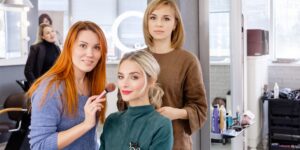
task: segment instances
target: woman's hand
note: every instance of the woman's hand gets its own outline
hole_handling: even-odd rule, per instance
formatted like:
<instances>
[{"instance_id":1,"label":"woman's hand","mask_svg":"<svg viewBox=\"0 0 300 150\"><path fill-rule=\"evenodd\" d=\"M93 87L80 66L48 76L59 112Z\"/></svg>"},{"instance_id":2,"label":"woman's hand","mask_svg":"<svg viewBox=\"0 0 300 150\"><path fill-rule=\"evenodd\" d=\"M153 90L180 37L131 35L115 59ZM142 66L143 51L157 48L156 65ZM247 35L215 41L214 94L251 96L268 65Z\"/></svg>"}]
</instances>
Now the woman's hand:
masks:
<instances>
[{"instance_id":1,"label":"woman's hand","mask_svg":"<svg viewBox=\"0 0 300 150\"><path fill-rule=\"evenodd\" d=\"M158 112L162 115L170 119L170 120L183 119L188 119L187 111L185 109L181 109L170 107L162 107L158 109L157 108L157 112Z\"/></svg>"},{"instance_id":2,"label":"woman's hand","mask_svg":"<svg viewBox=\"0 0 300 150\"><path fill-rule=\"evenodd\" d=\"M87 127L91 128L95 126L96 122L96 115L98 111L100 112L103 107L104 106L100 103L103 102L107 99L103 98L97 98L98 96L96 95L94 96L89 97L84 107L85 117L84 123Z\"/></svg>"}]
</instances>

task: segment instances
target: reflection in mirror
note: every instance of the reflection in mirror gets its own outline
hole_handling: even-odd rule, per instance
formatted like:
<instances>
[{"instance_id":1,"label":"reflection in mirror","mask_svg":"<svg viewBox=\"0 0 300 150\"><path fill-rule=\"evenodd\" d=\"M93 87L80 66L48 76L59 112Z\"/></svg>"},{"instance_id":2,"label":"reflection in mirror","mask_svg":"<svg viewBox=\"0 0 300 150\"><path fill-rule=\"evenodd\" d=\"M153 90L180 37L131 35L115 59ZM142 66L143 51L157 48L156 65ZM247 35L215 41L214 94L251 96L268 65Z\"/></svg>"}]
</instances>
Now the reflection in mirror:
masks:
<instances>
[{"instance_id":1,"label":"reflection in mirror","mask_svg":"<svg viewBox=\"0 0 300 150\"><path fill-rule=\"evenodd\" d=\"M5 58L6 41L5 34L6 36L6 30L5 32L6 27L4 15L4 10L0 9L0 58Z\"/></svg>"},{"instance_id":2,"label":"reflection in mirror","mask_svg":"<svg viewBox=\"0 0 300 150\"><path fill-rule=\"evenodd\" d=\"M230 150L231 148L230 139L226 139L221 135L220 122L214 122L214 110L213 106L217 104L219 108L219 106L225 104L225 108L227 113L231 107L226 106L226 103L230 102L230 96L226 94L230 91L230 32L230 0L210 0L209 3L209 13L210 43L210 100L213 104L210 104L211 112L211 150ZM226 112L224 117L226 118ZM226 125L226 120L224 122ZM220 114L218 117L220 118Z\"/></svg>"},{"instance_id":3,"label":"reflection in mirror","mask_svg":"<svg viewBox=\"0 0 300 150\"><path fill-rule=\"evenodd\" d=\"M22 39L21 36L21 17L21 13L17 11L6 11L6 15L5 17L7 21L6 31L7 43L7 57L20 57L21 55L21 50L20 52Z\"/></svg>"},{"instance_id":4,"label":"reflection in mirror","mask_svg":"<svg viewBox=\"0 0 300 150\"><path fill-rule=\"evenodd\" d=\"M20 57L24 55L25 54L25 50L27 47L27 29L28 25L27 20L27 16L28 8L7 8L4 7L0 8L0 36L1 38L0 42L1 46L0 51L0 58L7 58L5 59L11 58Z\"/></svg>"},{"instance_id":5,"label":"reflection in mirror","mask_svg":"<svg viewBox=\"0 0 300 150\"><path fill-rule=\"evenodd\" d=\"M147 0L114 0L110 1L104 0L89 0L81 1L59 0L53 0L49 1L43 0L39 0L39 14L44 13L48 13L52 17L53 21L53 25L55 29L59 31L63 30L63 37L65 37L68 30L69 26L76 22L80 20L87 20L92 21L99 25L104 31L108 42L108 63L117 62L120 58L124 52L127 52L131 50L140 49L145 46L144 42L142 24L143 13L146 8L147 4ZM52 15L59 12L63 13L64 18L61 22L58 16ZM62 21L64 25L63 29L60 29L62 24Z\"/></svg>"},{"instance_id":6,"label":"reflection in mirror","mask_svg":"<svg viewBox=\"0 0 300 150\"><path fill-rule=\"evenodd\" d=\"M52 22L52 26L55 31L57 36L57 40L56 44L62 48L64 36L66 36L68 30L70 25L69 24L69 1L67 0L53 0L49 1L43 0L39 0L38 5L38 17L42 14L46 14L51 18ZM37 20L39 19L34 19Z\"/></svg>"}]
</instances>

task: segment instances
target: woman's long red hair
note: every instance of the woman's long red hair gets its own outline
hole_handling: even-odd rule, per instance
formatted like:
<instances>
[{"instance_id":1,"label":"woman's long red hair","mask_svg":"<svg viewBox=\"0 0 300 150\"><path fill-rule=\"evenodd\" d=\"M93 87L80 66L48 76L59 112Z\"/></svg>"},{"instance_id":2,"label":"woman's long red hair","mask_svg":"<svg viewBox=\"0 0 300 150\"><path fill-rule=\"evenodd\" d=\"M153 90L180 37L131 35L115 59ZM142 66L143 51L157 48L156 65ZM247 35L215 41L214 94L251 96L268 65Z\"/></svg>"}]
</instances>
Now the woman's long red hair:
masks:
<instances>
[{"instance_id":1,"label":"woman's long red hair","mask_svg":"<svg viewBox=\"0 0 300 150\"><path fill-rule=\"evenodd\" d=\"M51 87L55 84L58 91L58 85L63 84L65 88L62 94L63 95L62 100L66 114L70 116L76 116L78 109L78 93L76 88L75 81L72 59L72 52L75 41L80 31L85 30L89 30L93 32L98 36L100 44L101 52L101 58L95 67L91 72L86 73L90 87L91 95L97 95L105 89L106 79L106 66L107 44L104 33L99 26L92 22L88 21L79 21L70 28L64 44L63 50L61 54L52 68L34 82L31 86L27 93L27 97L31 97L44 79L50 79L48 84L45 90L41 101L41 105L45 104L45 99L46 95ZM100 113L99 118L100 122L104 122L106 109L106 102L102 102L104 107Z\"/></svg>"}]
</instances>

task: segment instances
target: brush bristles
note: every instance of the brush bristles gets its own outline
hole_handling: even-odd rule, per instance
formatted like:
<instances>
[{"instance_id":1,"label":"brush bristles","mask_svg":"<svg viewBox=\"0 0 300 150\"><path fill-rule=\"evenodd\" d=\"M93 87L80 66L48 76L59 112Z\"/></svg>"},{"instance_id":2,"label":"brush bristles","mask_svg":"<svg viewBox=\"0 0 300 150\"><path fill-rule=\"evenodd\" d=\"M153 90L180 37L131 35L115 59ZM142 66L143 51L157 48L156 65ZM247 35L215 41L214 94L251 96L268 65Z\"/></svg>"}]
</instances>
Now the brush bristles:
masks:
<instances>
[{"instance_id":1,"label":"brush bristles","mask_svg":"<svg viewBox=\"0 0 300 150\"><path fill-rule=\"evenodd\" d=\"M105 89L107 92L111 92L115 90L116 87L114 83L111 83L107 84Z\"/></svg>"}]
</instances>

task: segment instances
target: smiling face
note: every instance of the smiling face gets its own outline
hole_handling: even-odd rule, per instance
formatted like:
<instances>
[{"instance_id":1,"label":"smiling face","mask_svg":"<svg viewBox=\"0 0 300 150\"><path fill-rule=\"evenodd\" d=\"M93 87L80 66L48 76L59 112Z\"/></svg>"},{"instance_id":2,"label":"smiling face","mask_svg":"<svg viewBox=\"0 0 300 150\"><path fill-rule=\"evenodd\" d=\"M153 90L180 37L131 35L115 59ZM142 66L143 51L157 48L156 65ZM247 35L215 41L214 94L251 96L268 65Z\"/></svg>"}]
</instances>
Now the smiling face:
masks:
<instances>
[{"instance_id":1,"label":"smiling face","mask_svg":"<svg viewBox=\"0 0 300 150\"><path fill-rule=\"evenodd\" d=\"M76 74L81 73L79 74L84 74L93 70L97 64L101 57L101 51L100 46L99 39L95 33L89 30L83 30L79 32L74 44L72 52L72 58L73 66L75 73Z\"/></svg>"},{"instance_id":2,"label":"smiling face","mask_svg":"<svg viewBox=\"0 0 300 150\"><path fill-rule=\"evenodd\" d=\"M128 104L131 106L138 106L150 104L149 103L148 93L149 87L145 74L141 68L136 62L129 60L124 60L121 65L120 63L118 74L118 86L120 90L122 97L123 100L130 103Z\"/></svg>"},{"instance_id":3,"label":"smiling face","mask_svg":"<svg viewBox=\"0 0 300 150\"><path fill-rule=\"evenodd\" d=\"M44 26L42 33L43 31L41 38L50 43L54 43L56 40L56 34L52 27L48 26L46 26L45 28Z\"/></svg>"},{"instance_id":4,"label":"smiling face","mask_svg":"<svg viewBox=\"0 0 300 150\"><path fill-rule=\"evenodd\" d=\"M171 39L172 31L175 29L176 25L175 12L173 8L171 6L167 5L159 5L148 17L148 29L150 34L153 38L155 40L167 40L171 41Z\"/></svg>"}]
</instances>

